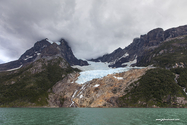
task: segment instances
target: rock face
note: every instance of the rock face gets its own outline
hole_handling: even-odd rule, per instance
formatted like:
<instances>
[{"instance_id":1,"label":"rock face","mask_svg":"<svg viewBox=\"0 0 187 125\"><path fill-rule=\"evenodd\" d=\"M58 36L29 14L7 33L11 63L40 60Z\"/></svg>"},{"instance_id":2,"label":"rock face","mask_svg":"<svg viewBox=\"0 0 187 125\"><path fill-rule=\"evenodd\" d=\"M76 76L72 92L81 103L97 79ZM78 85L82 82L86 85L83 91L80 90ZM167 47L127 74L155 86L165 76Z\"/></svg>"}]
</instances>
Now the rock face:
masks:
<instances>
[{"instance_id":1,"label":"rock face","mask_svg":"<svg viewBox=\"0 0 187 125\"><path fill-rule=\"evenodd\" d=\"M175 68L185 68L187 65L187 58L186 54L187 44L187 35L182 35L184 36L181 36L173 38L168 38L168 39L164 41L156 48L152 50L150 49L144 50L144 51L141 57L140 55L139 58L137 66L142 66L153 65L156 67L160 67L168 69Z\"/></svg>"},{"instance_id":2,"label":"rock face","mask_svg":"<svg viewBox=\"0 0 187 125\"><path fill-rule=\"evenodd\" d=\"M134 69L126 72L115 74L109 75L99 79L93 79L93 80L80 85L75 82L79 74L75 72L70 74L62 80L55 84L50 92L49 96L48 105L50 107L92 107L90 108L97 107L103 108L116 107L123 107L120 101L118 101L129 93L130 92L126 90L130 90L133 89L135 85L137 88L139 84L139 81L144 75L148 70L153 69L150 67L146 67L148 68L138 69ZM169 101L173 100L171 104L176 104L176 107L181 107L181 105L183 105L187 104L187 102L184 97L175 97L165 96L163 102L164 104ZM135 100L138 101L136 105L146 105L146 102L145 102L141 100ZM154 104L148 106L151 107L155 107L153 108L159 107ZM140 106L138 107L142 107L144 106ZM126 107L128 106L123 106ZM133 106L136 107L138 106Z\"/></svg>"},{"instance_id":3,"label":"rock face","mask_svg":"<svg viewBox=\"0 0 187 125\"><path fill-rule=\"evenodd\" d=\"M158 47L165 41L169 39L185 35L187 35L187 25L184 26L181 26L176 28L172 28L165 31L161 28L157 28L152 30L146 34L145 35L141 35L139 38L135 38L131 44L127 47L123 49L117 49L113 52L111 54L107 54L103 56L96 59L92 59L92 61L99 61L106 62L110 63L110 66L113 67L123 67L127 65L122 65L125 63L137 59L137 63L133 65L142 66L138 63L143 59L145 54L147 54L146 51L147 50L153 50ZM128 53L128 56L125 56L125 54L127 55Z\"/></svg>"},{"instance_id":4,"label":"rock face","mask_svg":"<svg viewBox=\"0 0 187 125\"><path fill-rule=\"evenodd\" d=\"M78 107L118 107L118 105L116 101L116 99L124 95L125 94L124 92L125 88L129 86L132 83L136 81L144 74L147 69L148 68L143 68L145 69L135 69L125 72L117 74L111 75L109 75L101 79L95 79L91 81L85 85L85 89L83 91L77 92L74 99L75 103Z\"/></svg>"},{"instance_id":5,"label":"rock face","mask_svg":"<svg viewBox=\"0 0 187 125\"><path fill-rule=\"evenodd\" d=\"M74 65L89 65L86 61L79 60L73 55L72 51L67 42L63 39L56 43L53 43L47 39L45 39L35 43L34 47L26 51L18 60L0 65L0 71L8 70L17 68L18 70L4 72L0 72L0 79L1 83L0 94L1 92L0 101L0 106L37 106L60 107L123 107L126 102L118 100L125 96L140 85L140 80L144 79L143 87L147 87L143 92L147 92L146 90L152 90L153 80L157 84L159 80L165 84L168 81L170 85L173 81L177 87L171 87L174 89L181 88L176 84L187 84L186 83L183 78L186 78L186 71L179 70L174 72L170 72L171 75L178 73L175 78L171 76L171 82L164 77L169 77L163 71L159 73L155 70L155 74L147 76L148 80L147 81L144 77L150 68L136 69L121 73L109 75L99 79L94 79L83 84L77 84L76 81L79 75L79 70L70 67ZM105 55L96 59L92 59L92 61L109 62L111 67L122 67L133 64L134 65L141 66L144 62L151 61L157 64L161 67L166 68L169 72L168 67L179 68L186 68L187 64L186 62L187 56L186 48L187 50L187 37L185 36L187 33L187 26L181 26L183 27L173 28L165 31L160 28L155 29L149 32L145 35L141 35L140 38L135 38L132 44L123 49L119 48L110 54ZM182 106L187 104L185 99L186 95L180 97L167 95L164 99L162 103L168 103L171 99L177 101L174 103ZM169 85L161 87L158 85L159 90L165 90ZM153 79L159 74L162 79L156 80ZM147 104L139 99L137 104ZM132 94L136 92L140 95L139 91L132 91ZM152 95L147 93L142 97L147 97L147 95ZM150 88L148 85L146 81L150 82ZM170 62L167 64L163 63L163 61ZM184 90L187 88L187 85L184 85ZM182 90L179 93L186 94ZM124 99L132 99L130 96ZM157 89L153 91L160 93ZM157 53L150 53L157 50ZM133 63L128 64L129 60ZM150 106L157 107L155 104ZM148 78L153 78L152 81ZM170 42L172 44L166 44Z\"/></svg>"},{"instance_id":6,"label":"rock face","mask_svg":"<svg viewBox=\"0 0 187 125\"><path fill-rule=\"evenodd\" d=\"M0 107L19 107L40 106L46 106L48 105L47 100L51 90L56 83L58 83L63 79L64 81L66 77L70 76L71 73L75 73L79 70L74 69L68 64L66 60L60 57L52 56L54 57L46 58L42 58L35 61L16 70L3 72L0 73L0 82L1 80L0 89L0 94L1 92L0 101ZM55 93L56 92L58 91L56 89L52 89ZM59 85L58 88L60 88Z\"/></svg>"},{"instance_id":7,"label":"rock face","mask_svg":"<svg viewBox=\"0 0 187 125\"><path fill-rule=\"evenodd\" d=\"M78 65L82 66L84 65L88 65L88 63L87 62L82 60L78 60L74 55L72 51L67 42L63 39L62 39L57 43L50 43L48 39L44 39L35 43L33 47L25 52L18 60L3 64L0 64L0 71L4 71L10 69L16 68L21 66L21 65L23 66L27 64L35 61L42 58L49 58L53 56L58 56L64 58L71 66L74 65Z\"/></svg>"},{"instance_id":8,"label":"rock face","mask_svg":"<svg viewBox=\"0 0 187 125\"><path fill-rule=\"evenodd\" d=\"M148 69L149 68L146 68L142 69L136 69L132 70L122 73L111 75L109 75L101 79L95 79L86 83L82 85L81 85L74 83L74 82L78 76L78 74L74 73L69 75L64 79L53 86L52 90L53 94L51 94L50 93L48 103L49 101L49 106L54 107L52 106L59 107L118 107L116 100L117 98L122 96L126 93L124 93L125 88L129 86L132 83L140 78ZM59 102L61 101L59 100L63 100L63 104Z\"/></svg>"},{"instance_id":9,"label":"rock face","mask_svg":"<svg viewBox=\"0 0 187 125\"><path fill-rule=\"evenodd\" d=\"M52 93L50 95L49 93L48 99L49 97L48 102L48 106L51 107L70 107L70 106L72 102L71 97L72 99L72 96L76 90L81 88L81 85L80 85L76 83L75 82L79 74L75 72L70 74L69 74L62 80L56 83L52 88L52 90L48 90ZM74 105L73 106L74 108Z\"/></svg>"},{"instance_id":10,"label":"rock face","mask_svg":"<svg viewBox=\"0 0 187 125\"><path fill-rule=\"evenodd\" d=\"M119 48L117 49L110 54L107 54L103 56L96 59L92 59L89 61L91 61L100 62L98 61L105 62L111 62L116 61L114 60L118 57L124 56L123 55L124 52L122 48Z\"/></svg>"}]
</instances>

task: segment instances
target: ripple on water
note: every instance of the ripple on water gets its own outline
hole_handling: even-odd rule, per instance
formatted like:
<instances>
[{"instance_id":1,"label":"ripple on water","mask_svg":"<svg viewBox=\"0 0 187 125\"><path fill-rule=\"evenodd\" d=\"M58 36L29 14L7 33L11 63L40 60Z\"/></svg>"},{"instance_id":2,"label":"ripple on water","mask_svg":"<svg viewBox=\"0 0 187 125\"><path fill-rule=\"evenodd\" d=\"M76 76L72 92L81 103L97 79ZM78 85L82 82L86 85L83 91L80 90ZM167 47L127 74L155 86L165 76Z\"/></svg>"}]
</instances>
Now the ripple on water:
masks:
<instances>
[{"instance_id":1,"label":"ripple on water","mask_svg":"<svg viewBox=\"0 0 187 125\"><path fill-rule=\"evenodd\" d=\"M186 125L187 123L186 117L187 115L187 109L162 108L157 109L155 108L0 108L0 125L19 125L23 124L36 125L43 125L50 124L57 125L70 124L81 125L96 124L111 125L115 124L120 125L137 125L141 124L143 125L156 124L169 125L167 124L174 125ZM156 121L156 119L181 119L178 121Z\"/></svg>"}]
</instances>

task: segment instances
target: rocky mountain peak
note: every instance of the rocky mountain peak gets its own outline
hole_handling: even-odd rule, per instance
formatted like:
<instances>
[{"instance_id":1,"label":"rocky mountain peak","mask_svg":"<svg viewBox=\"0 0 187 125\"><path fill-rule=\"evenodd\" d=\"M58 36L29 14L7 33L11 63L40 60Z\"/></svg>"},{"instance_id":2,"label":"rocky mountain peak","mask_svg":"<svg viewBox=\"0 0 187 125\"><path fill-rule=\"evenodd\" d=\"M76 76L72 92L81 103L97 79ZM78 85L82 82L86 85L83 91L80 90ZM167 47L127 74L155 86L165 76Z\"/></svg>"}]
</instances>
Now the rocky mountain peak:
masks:
<instances>
[{"instance_id":1,"label":"rocky mountain peak","mask_svg":"<svg viewBox=\"0 0 187 125\"><path fill-rule=\"evenodd\" d=\"M187 25L183 26L180 26L176 28L172 28L165 31L164 34L165 39L167 39L176 37L180 36L185 35L187 34Z\"/></svg>"},{"instance_id":2,"label":"rocky mountain peak","mask_svg":"<svg viewBox=\"0 0 187 125\"><path fill-rule=\"evenodd\" d=\"M28 50L23 54L21 56L19 59L5 64L1 64L0 67L0 71L2 71L15 68L26 65L27 64L35 61L42 58L53 58L53 56L58 56L64 59L71 65L79 65L83 66L84 65L88 65L88 63L87 62L82 60L78 60L74 55L70 47L65 39L62 39L58 42L54 42L50 40L47 38L44 39L36 42L33 47Z\"/></svg>"},{"instance_id":3,"label":"rocky mountain peak","mask_svg":"<svg viewBox=\"0 0 187 125\"><path fill-rule=\"evenodd\" d=\"M65 39L61 38L60 42L66 44L68 44Z\"/></svg>"},{"instance_id":4,"label":"rocky mountain peak","mask_svg":"<svg viewBox=\"0 0 187 125\"><path fill-rule=\"evenodd\" d=\"M156 28L158 29L151 30L151 31L147 33L147 37L146 41L148 42L148 46L152 46L153 45L158 44L162 41L164 40L164 30L161 28Z\"/></svg>"},{"instance_id":5,"label":"rocky mountain peak","mask_svg":"<svg viewBox=\"0 0 187 125\"><path fill-rule=\"evenodd\" d=\"M122 56L124 52L123 53L123 49L119 47L119 48L113 51L112 53L103 55L102 57L98 57L97 59L93 59L89 60L91 61L100 62L98 61L105 62L110 62L115 61L116 57Z\"/></svg>"},{"instance_id":6,"label":"rocky mountain peak","mask_svg":"<svg viewBox=\"0 0 187 125\"><path fill-rule=\"evenodd\" d=\"M137 59L137 63L135 65L141 66L138 63L143 59L146 54L147 56L147 50L151 51L160 46L164 41L168 39L177 37L185 35L187 35L187 25L186 25L178 27L169 29L164 31L162 28L157 28L150 31L146 34L142 35L140 35L140 37L134 39L132 43L128 46L123 49L119 49L119 48L113 51L112 53L108 54L105 55L96 59L92 59L92 61L96 61L100 60L103 62L107 62L112 63L111 67L123 67L126 65L123 65L124 63L135 60ZM127 53L130 56L123 56Z\"/></svg>"},{"instance_id":7,"label":"rocky mountain peak","mask_svg":"<svg viewBox=\"0 0 187 125\"><path fill-rule=\"evenodd\" d=\"M49 39L45 38L47 39L44 39L40 41L38 41L34 44L34 48L37 50L38 48L38 50L43 47L46 46L50 45L50 44L47 40Z\"/></svg>"},{"instance_id":8,"label":"rocky mountain peak","mask_svg":"<svg viewBox=\"0 0 187 125\"><path fill-rule=\"evenodd\" d=\"M117 53L118 53L123 50L120 46L119 48L118 48L112 52L112 54Z\"/></svg>"}]
</instances>

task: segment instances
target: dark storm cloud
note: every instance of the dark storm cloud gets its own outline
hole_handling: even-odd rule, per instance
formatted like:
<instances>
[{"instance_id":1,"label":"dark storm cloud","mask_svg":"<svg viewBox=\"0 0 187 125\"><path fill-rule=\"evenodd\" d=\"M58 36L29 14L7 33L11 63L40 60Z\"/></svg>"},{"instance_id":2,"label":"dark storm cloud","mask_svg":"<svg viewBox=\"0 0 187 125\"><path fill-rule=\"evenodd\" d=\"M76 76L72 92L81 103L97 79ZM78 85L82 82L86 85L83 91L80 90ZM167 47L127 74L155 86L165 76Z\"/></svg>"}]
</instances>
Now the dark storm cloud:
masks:
<instances>
[{"instance_id":1,"label":"dark storm cloud","mask_svg":"<svg viewBox=\"0 0 187 125\"><path fill-rule=\"evenodd\" d=\"M154 28L161 27L165 29L186 24L187 20L185 12L187 11L186 4L187 6L187 0L176 1L178 0L164 0L166 1L158 0L130 0L132 1L124 0L57 0L53 1L39 0L35 1L31 0L7 0L5 1L1 1L0 6L0 59L6 62L12 60L16 59L26 50L32 47L35 42L47 37L52 40L56 41L63 37L68 41L76 56L80 58L91 58L99 56L103 54L108 53L119 47L123 48L130 44L134 38L146 33Z\"/></svg>"}]
</instances>

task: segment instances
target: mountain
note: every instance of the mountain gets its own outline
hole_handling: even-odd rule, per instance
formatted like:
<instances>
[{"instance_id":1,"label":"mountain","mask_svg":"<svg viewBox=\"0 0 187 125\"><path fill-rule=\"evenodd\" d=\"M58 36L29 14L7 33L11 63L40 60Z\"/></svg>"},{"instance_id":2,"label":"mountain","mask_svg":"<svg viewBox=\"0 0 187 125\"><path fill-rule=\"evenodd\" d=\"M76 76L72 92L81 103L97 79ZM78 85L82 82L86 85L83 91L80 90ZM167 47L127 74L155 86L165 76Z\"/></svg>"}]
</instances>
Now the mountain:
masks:
<instances>
[{"instance_id":1,"label":"mountain","mask_svg":"<svg viewBox=\"0 0 187 125\"><path fill-rule=\"evenodd\" d=\"M110 54L105 55L96 59L92 59L93 62L88 61L88 62L76 59L66 41L62 39L60 42L53 42L47 39L42 40L35 43L34 47L26 51L18 60L5 64L0 65L1 70L0 75L0 107L34 107L38 106L47 107L187 107L187 66L187 26L183 26L164 31L160 28L155 29L140 37L141 38L135 38L129 46L123 49L119 48ZM126 68L111 68L114 67L122 67L122 66ZM130 67L132 66L144 66L142 67ZM109 62L109 68L107 62Z\"/></svg>"},{"instance_id":2,"label":"mountain","mask_svg":"<svg viewBox=\"0 0 187 125\"><path fill-rule=\"evenodd\" d=\"M151 69L147 71L144 75L140 77L140 79L134 82L127 87L126 87L124 91L124 95L115 100L116 101L119 107L187 107L187 96L184 88L180 85L182 79L186 82L184 75L181 75L184 73L186 76L186 69L180 70L180 74L176 74L176 71L163 69L157 68L153 69Z\"/></svg>"},{"instance_id":3,"label":"mountain","mask_svg":"<svg viewBox=\"0 0 187 125\"><path fill-rule=\"evenodd\" d=\"M47 106L48 104L47 99L48 101L48 94L49 94L52 87L59 81L66 77L71 73L74 73L79 71L78 69L74 69L68 64L66 60L58 56L52 56L54 57L46 58L42 58L30 63L30 64L26 65L19 69L11 71L1 72L0 75L0 94L1 92L0 99L0 107L18 107L39 106Z\"/></svg>"},{"instance_id":4,"label":"mountain","mask_svg":"<svg viewBox=\"0 0 187 125\"><path fill-rule=\"evenodd\" d=\"M168 39L162 42L163 43L158 46L160 47L158 47L153 50L145 50L142 57L141 58L140 56L141 60L139 60L138 65L144 66L151 65L155 66L156 67L167 68L165 69L179 68L177 67L183 68L187 66L187 35L182 35L184 36L180 36L173 38Z\"/></svg>"},{"instance_id":5,"label":"mountain","mask_svg":"<svg viewBox=\"0 0 187 125\"><path fill-rule=\"evenodd\" d=\"M173 38L178 37L185 35L187 35L187 25L183 26L181 26L176 28L172 28L164 31L162 28L157 28L150 31L146 34L145 35L141 35L139 38L135 38L131 44L125 48L123 49L119 48L117 49L113 52L109 54L107 54L95 59L91 59L91 60L96 62L100 61L102 62L106 62L110 63L109 67L123 67L127 66L127 62L132 61L135 63L131 66L145 66L142 62L142 61L148 53L154 50L160 46L164 41L167 41Z\"/></svg>"},{"instance_id":6,"label":"mountain","mask_svg":"<svg viewBox=\"0 0 187 125\"><path fill-rule=\"evenodd\" d=\"M47 39L48 38L44 39L35 43L33 47L28 50L17 60L3 64L0 64L0 71L4 71L21 67L26 65L30 63L40 59L43 58L49 58L52 56L57 56L61 57L67 61L71 66L74 65L78 65L82 66L84 65L88 65L88 63L87 62L82 60L78 60L74 55L72 51L67 42L63 39L62 39L58 42L53 42L49 40Z\"/></svg>"},{"instance_id":7,"label":"mountain","mask_svg":"<svg viewBox=\"0 0 187 125\"><path fill-rule=\"evenodd\" d=\"M92 61L99 62L108 62L110 67L124 67L130 64L133 64L130 66L145 66L153 67L144 72L139 74L139 77L135 77L139 71L133 73L127 76L119 74L113 78L120 77L119 81L114 80L112 77L108 78L109 76L102 79L95 80L94 82L100 85L104 85L103 81L107 81L107 85L108 84L112 85L108 89L103 90L109 86L103 87L99 87L96 89L90 88L88 92L95 95L93 99L85 91L83 96L87 96L92 102L86 104L86 100L76 99L77 105L84 106L89 105L94 107L99 104L100 107L187 107L187 81L186 77L187 73L187 26L181 26L176 28L172 28L165 31L163 29L159 28L152 30L145 35L141 35L140 38L135 38L131 44L127 47L123 49L119 48L113 52L105 55L96 59L92 59ZM130 78L134 78L131 81L122 81ZM114 92L113 94L108 92L109 89L111 93ZM98 95L103 96L98 98ZM126 72L127 75L130 71ZM113 84L110 83L111 80ZM121 88L123 85L123 89Z\"/></svg>"},{"instance_id":8,"label":"mountain","mask_svg":"<svg viewBox=\"0 0 187 125\"><path fill-rule=\"evenodd\" d=\"M47 39L43 39L43 40L36 42L33 47L26 51L18 60L3 64L0 65L0 94L0 107L17 107L40 106L48 106L48 96L52 87L59 81L66 78L72 73L77 73L81 71L70 66L77 65L84 66L89 64L85 61L79 60L74 56L72 51L67 42L63 38L58 42L53 42Z\"/></svg>"}]
</instances>

